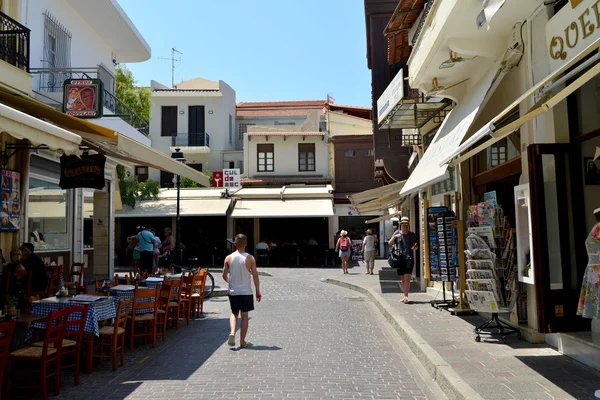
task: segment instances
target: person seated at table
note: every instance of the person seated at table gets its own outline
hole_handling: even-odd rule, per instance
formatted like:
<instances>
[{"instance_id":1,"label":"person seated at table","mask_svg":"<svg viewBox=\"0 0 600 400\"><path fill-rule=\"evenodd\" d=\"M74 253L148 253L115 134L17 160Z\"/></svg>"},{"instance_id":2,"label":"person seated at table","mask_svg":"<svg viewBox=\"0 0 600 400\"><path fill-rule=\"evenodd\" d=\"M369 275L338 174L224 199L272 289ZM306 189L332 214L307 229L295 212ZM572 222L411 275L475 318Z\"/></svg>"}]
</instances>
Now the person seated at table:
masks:
<instances>
[{"instance_id":1,"label":"person seated at table","mask_svg":"<svg viewBox=\"0 0 600 400\"><path fill-rule=\"evenodd\" d=\"M256 246L256 250L265 250L269 251L270 249L270 247L268 243L267 243L265 239L262 239Z\"/></svg>"},{"instance_id":2,"label":"person seated at table","mask_svg":"<svg viewBox=\"0 0 600 400\"><path fill-rule=\"evenodd\" d=\"M43 260L34 253L34 247L32 243L26 242L20 247L21 255L21 261L27 271L32 274L31 291L36 292L47 290L48 280L45 266Z\"/></svg>"},{"instance_id":3,"label":"person seated at table","mask_svg":"<svg viewBox=\"0 0 600 400\"><path fill-rule=\"evenodd\" d=\"M318 246L318 245L317 241L314 238L310 238L307 243L308 246Z\"/></svg>"}]
</instances>

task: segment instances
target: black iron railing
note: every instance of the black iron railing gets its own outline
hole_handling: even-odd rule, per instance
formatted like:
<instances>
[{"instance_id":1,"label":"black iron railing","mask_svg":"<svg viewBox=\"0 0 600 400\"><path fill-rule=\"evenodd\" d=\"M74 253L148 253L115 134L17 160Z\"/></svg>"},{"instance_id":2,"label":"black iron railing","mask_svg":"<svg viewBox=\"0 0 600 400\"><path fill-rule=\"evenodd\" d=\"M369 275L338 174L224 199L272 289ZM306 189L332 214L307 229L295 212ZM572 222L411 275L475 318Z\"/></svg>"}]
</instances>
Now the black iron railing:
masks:
<instances>
[{"instance_id":1,"label":"black iron railing","mask_svg":"<svg viewBox=\"0 0 600 400\"><path fill-rule=\"evenodd\" d=\"M30 30L5 14L0 11L0 60L4 61L22 70L29 72L30 52Z\"/></svg>"},{"instance_id":2,"label":"black iron railing","mask_svg":"<svg viewBox=\"0 0 600 400\"><path fill-rule=\"evenodd\" d=\"M149 136L149 122L140 116L132 110L120 100L108 91L105 88L104 93L104 106L120 117L129 124L145 135Z\"/></svg>"},{"instance_id":3,"label":"black iron railing","mask_svg":"<svg viewBox=\"0 0 600 400\"><path fill-rule=\"evenodd\" d=\"M172 146L203 146L210 147L210 137L208 133L177 133L172 135Z\"/></svg>"},{"instance_id":4,"label":"black iron railing","mask_svg":"<svg viewBox=\"0 0 600 400\"><path fill-rule=\"evenodd\" d=\"M413 46L415 45L425 25L425 23L432 8L433 4L436 0L428 0L425 5L423 13L416 30L413 38L411 44Z\"/></svg>"}]
</instances>

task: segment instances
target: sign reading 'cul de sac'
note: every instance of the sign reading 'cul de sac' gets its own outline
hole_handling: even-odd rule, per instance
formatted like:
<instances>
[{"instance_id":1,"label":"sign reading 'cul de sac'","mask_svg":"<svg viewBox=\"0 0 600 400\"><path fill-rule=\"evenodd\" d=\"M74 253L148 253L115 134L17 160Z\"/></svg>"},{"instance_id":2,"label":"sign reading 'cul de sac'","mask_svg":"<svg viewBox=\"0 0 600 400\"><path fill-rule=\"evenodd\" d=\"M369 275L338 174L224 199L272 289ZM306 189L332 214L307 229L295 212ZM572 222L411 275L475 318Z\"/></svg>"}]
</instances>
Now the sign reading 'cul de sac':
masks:
<instances>
[{"instance_id":1,"label":"sign reading 'cul de sac'","mask_svg":"<svg viewBox=\"0 0 600 400\"><path fill-rule=\"evenodd\" d=\"M240 169L223 169L223 187L230 188L240 187L241 185Z\"/></svg>"}]
</instances>

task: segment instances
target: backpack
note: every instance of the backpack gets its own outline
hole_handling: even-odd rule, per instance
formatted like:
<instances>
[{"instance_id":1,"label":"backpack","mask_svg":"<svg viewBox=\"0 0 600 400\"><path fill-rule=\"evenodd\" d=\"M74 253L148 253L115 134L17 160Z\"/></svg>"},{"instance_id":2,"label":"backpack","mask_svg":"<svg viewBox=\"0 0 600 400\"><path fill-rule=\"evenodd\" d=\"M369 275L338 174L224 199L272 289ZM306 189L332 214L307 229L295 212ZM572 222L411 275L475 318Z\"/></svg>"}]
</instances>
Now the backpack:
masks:
<instances>
[{"instance_id":1,"label":"backpack","mask_svg":"<svg viewBox=\"0 0 600 400\"><path fill-rule=\"evenodd\" d=\"M340 248L342 252L345 252L349 250L348 242L348 238L344 238L342 242L340 244Z\"/></svg>"}]
</instances>

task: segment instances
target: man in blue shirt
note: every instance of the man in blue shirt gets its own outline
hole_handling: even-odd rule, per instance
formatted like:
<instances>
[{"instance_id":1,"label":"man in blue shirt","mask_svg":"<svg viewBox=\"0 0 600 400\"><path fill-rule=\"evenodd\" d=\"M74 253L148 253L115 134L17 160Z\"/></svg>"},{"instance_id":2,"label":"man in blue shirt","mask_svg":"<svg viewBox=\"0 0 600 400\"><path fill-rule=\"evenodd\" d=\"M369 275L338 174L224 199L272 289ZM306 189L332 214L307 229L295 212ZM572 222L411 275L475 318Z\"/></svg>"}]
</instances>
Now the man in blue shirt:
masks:
<instances>
[{"instance_id":1,"label":"man in blue shirt","mask_svg":"<svg viewBox=\"0 0 600 400\"><path fill-rule=\"evenodd\" d=\"M140 269L147 271L148 274L151 274L153 269L153 265L155 237L152 231L152 227L146 227L145 230L140 231L137 236L137 239L139 243L140 251Z\"/></svg>"}]
</instances>

